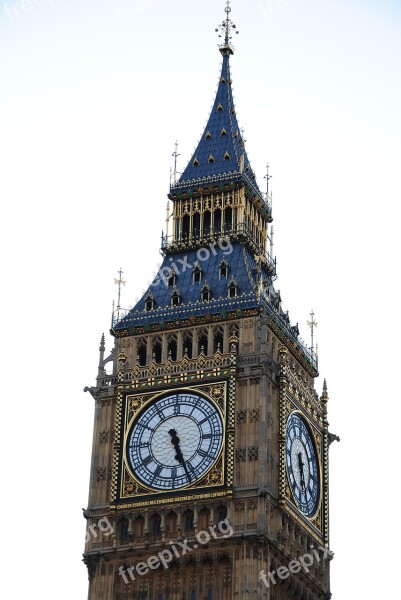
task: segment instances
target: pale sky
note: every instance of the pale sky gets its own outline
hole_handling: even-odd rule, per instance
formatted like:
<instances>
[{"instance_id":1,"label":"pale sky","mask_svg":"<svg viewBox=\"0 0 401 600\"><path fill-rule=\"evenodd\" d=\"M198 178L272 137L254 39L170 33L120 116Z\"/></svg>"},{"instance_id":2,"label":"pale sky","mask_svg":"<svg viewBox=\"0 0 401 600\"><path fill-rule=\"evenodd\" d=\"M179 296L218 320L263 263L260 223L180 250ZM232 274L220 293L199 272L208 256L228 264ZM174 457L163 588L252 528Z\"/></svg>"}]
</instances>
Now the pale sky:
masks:
<instances>
[{"instance_id":1,"label":"pale sky","mask_svg":"<svg viewBox=\"0 0 401 600\"><path fill-rule=\"evenodd\" d=\"M87 572L81 560L86 528L80 511L87 503L94 402L82 389L95 383L100 335L105 332L109 351L113 340L108 334L116 273L121 265L126 281L122 305L131 306L150 281L158 261L175 139L179 140L179 168L184 169L203 130L216 89L221 61L214 29L223 18L224 0L0 0L0 194L3 210L1 243L2 271L3 432L1 437L3 464L3 547L9 562L0 590L21 598L40 593L41 600L64 600L87 597ZM400 286L398 281L401 153L401 2L397 0L233 0L232 16L241 34L234 39L236 51L231 63L237 113L247 141L247 151L262 188L266 162L271 166L278 275L276 285L293 322L299 322L303 339L310 340L306 322L312 307L316 313L321 375L315 384L320 394L323 377L328 381L330 429L342 439L331 447L331 533L333 598L393 598L399 537L398 504L400 394L398 382Z\"/></svg>"}]
</instances>

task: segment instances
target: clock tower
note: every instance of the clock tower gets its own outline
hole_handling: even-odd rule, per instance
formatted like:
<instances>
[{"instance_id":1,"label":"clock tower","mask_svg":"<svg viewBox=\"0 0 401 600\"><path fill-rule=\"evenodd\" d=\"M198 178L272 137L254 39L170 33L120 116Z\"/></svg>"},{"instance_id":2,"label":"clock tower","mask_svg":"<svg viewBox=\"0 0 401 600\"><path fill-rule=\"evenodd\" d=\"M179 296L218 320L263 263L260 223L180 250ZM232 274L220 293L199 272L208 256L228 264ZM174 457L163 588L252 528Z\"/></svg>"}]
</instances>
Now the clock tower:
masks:
<instances>
[{"instance_id":1,"label":"clock tower","mask_svg":"<svg viewBox=\"0 0 401 600\"><path fill-rule=\"evenodd\" d=\"M198 146L180 178L173 181L168 196L172 206L162 240L163 264L148 290L132 310L113 319L111 333L114 339L114 350L106 357L104 335L101 341L97 385L88 389L96 404L88 508L83 512L87 523L84 559L89 575L89 600L285 600L289 599L328 600L329 596L329 519L327 385L319 396L313 384L318 374L316 354L300 340L298 328L281 308L281 296L274 286L277 261L268 253L272 245L271 195L261 193L248 158L233 99L230 61L234 53L231 40L235 27L230 18L231 7L228 0L222 29L222 63L215 102ZM105 365L112 362L112 375L106 374Z\"/></svg>"}]
</instances>

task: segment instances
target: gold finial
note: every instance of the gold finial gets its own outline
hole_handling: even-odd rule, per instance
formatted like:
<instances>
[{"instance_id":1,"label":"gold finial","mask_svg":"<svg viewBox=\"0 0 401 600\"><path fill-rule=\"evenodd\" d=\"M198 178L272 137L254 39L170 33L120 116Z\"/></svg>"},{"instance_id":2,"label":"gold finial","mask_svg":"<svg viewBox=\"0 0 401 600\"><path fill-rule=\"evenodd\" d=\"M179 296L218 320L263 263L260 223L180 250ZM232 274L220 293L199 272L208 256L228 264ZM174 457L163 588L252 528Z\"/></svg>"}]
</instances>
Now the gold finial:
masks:
<instances>
[{"instance_id":1,"label":"gold finial","mask_svg":"<svg viewBox=\"0 0 401 600\"><path fill-rule=\"evenodd\" d=\"M312 353L314 350L314 328L318 326L318 323L314 320L315 314L312 308L310 315L311 319L311 320L307 322L307 323L311 330L311 347Z\"/></svg>"},{"instance_id":2,"label":"gold finial","mask_svg":"<svg viewBox=\"0 0 401 600\"><path fill-rule=\"evenodd\" d=\"M232 32L234 29L236 34L240 33L236 30L236 26L230 18L231 8L231 0L227 0L225 9L226 15L226 19L216 28L216 32L220 31L219 36L221 39L224 35L224 43L220 47L220 51L224 56L228 56L234 54L234 50L231 44L232 36Z\"/></svg>"},{"instance_id":3,"label":"gold finial","mask_svg":"<svg viewBox=\"0 0 401 600\"><path fill-rule=\"evenodd\" d=\"M122 278L123 272L121 268L120 269L118 273L119 275L119 279L115 279L114 282L118 287L118 292L117 313L117 323L119 320L119 315L121 307L120 303L121 297L121 286L125 286L126 282Z\"/></svg>"}]
</instances>

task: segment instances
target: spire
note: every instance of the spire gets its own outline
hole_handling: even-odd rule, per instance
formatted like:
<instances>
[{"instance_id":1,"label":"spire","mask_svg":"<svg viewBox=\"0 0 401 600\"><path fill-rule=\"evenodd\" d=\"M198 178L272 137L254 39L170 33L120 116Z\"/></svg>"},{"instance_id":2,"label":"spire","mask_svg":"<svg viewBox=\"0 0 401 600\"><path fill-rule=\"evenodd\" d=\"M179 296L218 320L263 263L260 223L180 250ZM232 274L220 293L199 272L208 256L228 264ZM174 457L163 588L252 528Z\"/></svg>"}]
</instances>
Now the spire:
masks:
<instances>
[{"instance_id":1,"label":"spire","mask_svg":"<svg viewBox=\"0 0 401 600\"><path fill-rule=\"evenodd\" d=\"M205 185L215 184L219 185L240 182L247 184L260 199L264 205L265 199L258 186L245 149L245 141L237 119L233 96L230 66L230 56L234 54L231 42L233 30L237 33L235 24L231 21L230 16L231 9L230 0L227 0L226 11L227 16L216 31L220 31L219 36L224 39L224 43L219 47L223 60L216 96L207 124L200 141L190 161L178 181L171 186L171 193L173 194Z\"/></svg>"}]
</instances>

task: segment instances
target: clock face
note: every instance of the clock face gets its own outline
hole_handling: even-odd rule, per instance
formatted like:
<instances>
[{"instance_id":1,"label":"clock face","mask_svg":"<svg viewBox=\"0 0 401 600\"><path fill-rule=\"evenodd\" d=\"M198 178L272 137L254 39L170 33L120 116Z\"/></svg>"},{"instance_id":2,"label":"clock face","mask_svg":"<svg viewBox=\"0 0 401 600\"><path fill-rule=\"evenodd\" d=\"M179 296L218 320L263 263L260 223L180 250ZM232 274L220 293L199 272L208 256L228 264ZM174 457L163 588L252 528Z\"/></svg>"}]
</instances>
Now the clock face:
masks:
<instances>
[{"instance_id":1,"label":"clock face","mask_svg":"<svg viewBox=\"0 0 401 600\"><path fill-rule=\"evenodd\" d=\"M303 418L298 413L293 413L288 417L286 432L286 462L288 478L292 493L296 504L299 509L305 516L310 517L316 512L320 496L320 484L319 465L314 443L310 432Z\"/></svg>"},{"instance_id":2,"label":"clock face","mask_svg":"<svg viewBox=\"0 0 401 600\"><path fill-rule=\"evenodd\" d=\"M150 488L161 490L175 490L186 487L200 479L212 467L219 455L223 444L223 423L219 412L211 402L196 393L185 392L172 394L158 399L142 411L135 420L128 434L126 452L129 464L137 479Z\"/></svg>"}]
</instances>

